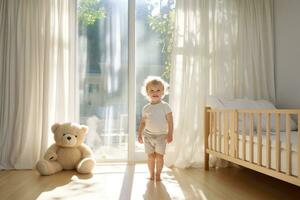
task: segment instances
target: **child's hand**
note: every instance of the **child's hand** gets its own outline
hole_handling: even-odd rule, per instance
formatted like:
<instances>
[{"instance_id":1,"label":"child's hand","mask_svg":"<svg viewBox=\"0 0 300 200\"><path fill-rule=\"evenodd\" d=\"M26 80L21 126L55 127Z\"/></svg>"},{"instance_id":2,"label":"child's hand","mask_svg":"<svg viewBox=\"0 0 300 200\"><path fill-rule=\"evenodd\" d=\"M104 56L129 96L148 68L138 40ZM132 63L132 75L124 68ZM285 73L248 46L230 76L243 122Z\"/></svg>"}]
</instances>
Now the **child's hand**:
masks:
<instances>
[{"instance_id":1,"label":"child's hand","mask_svg":"<svg viewBox=\"0 0 300 200\"><path fill-rule=\"evenodd\" d=\"M142 144L143 142L143 140L142 135L138 135L138 142Z\"/></svg>"},{"instance_id":2,"label":"child's hand","mask_svg":"<svg viewBox=\"0 0 300 200\"><path fill-rule=\"evenodd\" d=\"M166 142L169 143L171 143L173 140L173 134L169 134L171 133L167 134L166 138Z\"/></svg>"}]
</instances>

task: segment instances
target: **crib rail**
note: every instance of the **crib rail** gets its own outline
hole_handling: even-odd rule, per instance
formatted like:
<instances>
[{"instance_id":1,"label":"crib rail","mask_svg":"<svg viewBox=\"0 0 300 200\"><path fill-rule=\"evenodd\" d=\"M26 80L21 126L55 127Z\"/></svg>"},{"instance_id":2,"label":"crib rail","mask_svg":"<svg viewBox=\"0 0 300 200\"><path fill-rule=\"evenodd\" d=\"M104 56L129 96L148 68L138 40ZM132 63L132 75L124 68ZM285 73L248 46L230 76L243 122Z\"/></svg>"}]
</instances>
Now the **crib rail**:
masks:
<instances>
[{"instance_id":1,"label":"crib rail","mask_svg":"<svg viewBox=\"0 0 300 200\"><path fill-rule=\"evenodd\" d=\"M205 108L205 169L209 170L209 154L235 163L255 170L291 183L300 186L300 110L298 109L215 109ZM291 119L292 117L297 120L298 128L296 152L297 150L296 176L291 174L291 155L292 151L291 147ZM285 135L285 144L284 148L285 152L284 156L281 155L281 149L280 132L284 129ZM271 131L275 136L275 146L271 147ZM271 157L275 158L275 167L271 167ZM281 162L285 162L285 170L282 170ZM264 141L265 149L263 154L263 135L264 137ZM272 156L271 148L275 148L275 152ZM248 144L247 146L246 138L248 138ZM283 123L286 127L281 127ZM239 137L241 137L241 142L239 142ZM254 140L256 140L256 146L254 141ZM273 125L271 130L271 124ZM246 158L248 154L248 159Z\"/></svg>"}]
</instances>

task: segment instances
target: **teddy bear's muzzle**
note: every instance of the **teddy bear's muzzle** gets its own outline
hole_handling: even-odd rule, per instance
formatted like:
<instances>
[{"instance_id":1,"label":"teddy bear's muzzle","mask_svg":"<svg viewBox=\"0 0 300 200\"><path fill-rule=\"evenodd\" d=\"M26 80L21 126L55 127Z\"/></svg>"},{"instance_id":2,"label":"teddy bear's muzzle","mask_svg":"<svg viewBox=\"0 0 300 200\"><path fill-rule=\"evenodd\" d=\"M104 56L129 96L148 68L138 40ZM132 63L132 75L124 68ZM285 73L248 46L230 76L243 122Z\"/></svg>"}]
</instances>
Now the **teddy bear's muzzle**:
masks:
<instances>
[{"instance_id":1,"label":"teddy bear's muzzle","mask_svg":"<svg viewBox=\"0 0 300 200\"><path fill-rule=\"evenodd\" d=\"M66 146L74 146L77 142L77 140L75 136L71 134L67 134L63 136L62 144Z\"/></svg>"}]
</instances>

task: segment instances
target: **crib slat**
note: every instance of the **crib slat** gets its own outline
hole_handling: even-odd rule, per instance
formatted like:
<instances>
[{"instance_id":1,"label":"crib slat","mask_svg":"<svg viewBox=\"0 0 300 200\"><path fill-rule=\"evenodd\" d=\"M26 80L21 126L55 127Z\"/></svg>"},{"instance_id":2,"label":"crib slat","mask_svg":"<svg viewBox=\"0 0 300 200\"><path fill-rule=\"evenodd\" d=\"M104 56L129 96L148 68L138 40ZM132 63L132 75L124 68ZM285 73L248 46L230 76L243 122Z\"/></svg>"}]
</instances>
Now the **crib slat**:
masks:
<instances>
[{"instance_id":1,"label":"crib slat","mask_svg":"<svg viewBox=\"0 0 300 200\"><path fill-rule=\"evenodd\" d=\"M290 155L291 157L291 152L290 135L290 114L287 113L286 116L286 165L287 167L286 174L290 175L291 171L291 160Z\"/></svg>"},{"instance_id":2,"label":"crib slat","mask_svg":"<svg viewBox=\"0 0 300 200\"><path fill-rule=\"evenodd\" d=\"M227 156L228 154L228 113L226 112L224 112L224 151Z\"/></svg>"},{"instance_id":3,"label":"crib slat","mask_svg":"<svg viewBox=\"0 0 300 200\"><path fill-rule=\"evenodd\" d=\"M214 132L215 130L214 135L214 150L217 151L217 136L218 132L217 119L217 114L219 113L215 112L214 115Z\"/></svg>"},{"instance_id":4,"label":"crib slat","mask_svg":"<svg viewBox=\"0 0 300 200\"><path fill-rule=\"evenodd\" d=\"M242 119L243 123L242 132L242 142L243 156L243 160L246 160L246 113L242 113Z\"/></svg>"},{"instance_id":5,"label":"crib slat","mask_svg":"<svg viewBox=\"0 0 300 200\"><path fill-rule=\"evenodd\" d=\"M298 154L297 152L298 159L297 157L298 161L297 165L298 169L298 177L300 180L300 113L298 113L298 130L297 139L298 137L297 145L298 149L297 150Z\"/></svg>"},{"instance_id":6,"label":"crib slat","mask_svg":"<svg viewBox=\"0 0 300 200\"><path fill-rule=\"evenodd\" d=\"M212 149L212 142L213 134L212 136L213 128L213 112L208 113L210 114L209 123L210 124L209 127L209 149Z\"/></svg>"},{"instance_id":7,"label":"crib slat","mask_svg":"<svg viewBox=\"0 0 300 200\"><path fill-rule=\"evenodd\" d=\"M253 113L250 113L250 146L249 144L250 148L250 162L253 163L253 133L254 125L253 118L254 120Z\"/></svg>"},{"instance_id":8,"label":"crib slat","mask_svg":"<svg viewBox=\"0 0 300 200\"><path fill-rule=\"evenodd\" d=\"M234 130L235 146L235 158L238 158L239 152L239 131L238 129L239 125L238 121L239 122L238 118L239 116L238 112L235 112L235 116L234 114L235 117L234 122L235 122L234 126Z\"/></svg>"},{"instance_id":9,"label":"crib slat","mask_svg":"<svg viewBox=\"0 0 300 200\"><path fill-rule=\"evenodd\" d=\"M266 167L269 168L270 168L270 159L271 161L270 156L270 113L267 113L266 116Z\"/></svg>"},{"instance_id":10,"label":"crib slat","mask_svg":"<svg viewBox=\"0 0 300 200\"><path fill-rule=\"evenodd\" d=\"M221 133L222 135L221 125L221 121L222 117L221 119L222 114L220 111L218 114L218 128L219 132L218 137L219 135L218 140L218 151L221 152L221 135L222 137Z\"/></svg>"},{"instance_id":11,"label":"crib slat","mask_svg":"<svg viewBox=\"0 0 300 200\"><path fill-rule=\"evenodd\" d=\"M210 149L214 150L214 142L213 138L214 140L215 130L215 126L214 121L215 123L214 117L215 119L215 112L212 112L211 115L211 131L210 138L210 142L211 146L210 144Z\"/></svg>"},{"instance_id":12,"label":"crib slat","mask_svg":"<svg viewBox=\"0 0 300 200\"><path fill-rule=\"evenodd\" d=\"M208 140L210 128L209 129L210 121L210 117L211 113L210 111L209 113L210 109L209 107L205 107L205 132L204 136L205 134L204 143L204 166L205 170L209 170L209 153L207 153L207 151L209 148L209 140Z\"/></svg>"},{"instance_id":13,"label":"crib slat","mask_svg":"<svg viewBox=\"0 0 300 200\"><path fill-rule=\"evenodd\" d=\"M278 173L281 169L281 164L280 166L281 161L280 148L281 144L280 143L280 113L276 113L275 115L276 127L276 142L275 146L276 152L276 171L278 171Z\"/></svg>"},{"instance_id":14,"label":"crib slat","mask_svg":"<svg viewBox=\"0 0 300 200\"><path fill-rule=\"evenodd\" d=\"M261 166L262 160L262 134L261 130L262 132L261 127L261 113L258 113L257 116L257 149L258 147L257 152L257 162L259 166Z\"/></svg>"},{"instance_id":15,"label":"crib slat","mask_svg":"<svg viewBox=\"0 0 300 200\"><path fill-rule=\"evenodd\" d=\"M234 140L235 136L235 132L234 134L235 128L235 112L231 112L230 115L230 156L234 157L234 152L235 138Z\"/></svg>"}]
</instances>

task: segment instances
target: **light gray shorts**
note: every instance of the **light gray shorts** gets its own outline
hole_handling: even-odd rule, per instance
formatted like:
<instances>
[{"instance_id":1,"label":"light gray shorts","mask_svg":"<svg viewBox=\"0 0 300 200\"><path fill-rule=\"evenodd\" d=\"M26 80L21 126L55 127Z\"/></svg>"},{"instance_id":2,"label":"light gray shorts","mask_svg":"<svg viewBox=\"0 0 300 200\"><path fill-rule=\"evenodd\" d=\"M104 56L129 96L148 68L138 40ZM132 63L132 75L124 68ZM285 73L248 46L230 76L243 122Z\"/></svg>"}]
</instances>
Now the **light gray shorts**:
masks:
<instances>
[{"instance_id":1,"label":"light gray shorts","mask_svg":"<svg viewBox=\"0 0 300 200\"><path fill-rule=\"evenodd\" d=\"M166 144L166 143L165 139L167 135L166 134L158 135L149 134L145 132L143 133L144 139L145 152L148 154L154 153L155 152L160 154L163 155L165 154Z\"/></svg>"}]
</instances>

